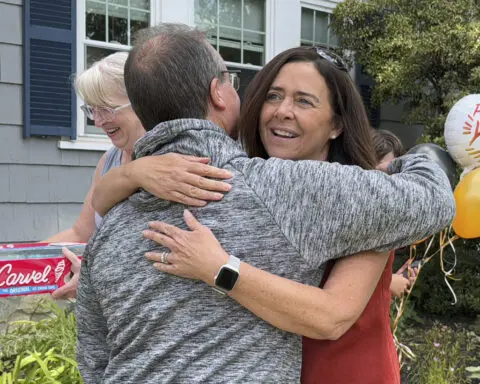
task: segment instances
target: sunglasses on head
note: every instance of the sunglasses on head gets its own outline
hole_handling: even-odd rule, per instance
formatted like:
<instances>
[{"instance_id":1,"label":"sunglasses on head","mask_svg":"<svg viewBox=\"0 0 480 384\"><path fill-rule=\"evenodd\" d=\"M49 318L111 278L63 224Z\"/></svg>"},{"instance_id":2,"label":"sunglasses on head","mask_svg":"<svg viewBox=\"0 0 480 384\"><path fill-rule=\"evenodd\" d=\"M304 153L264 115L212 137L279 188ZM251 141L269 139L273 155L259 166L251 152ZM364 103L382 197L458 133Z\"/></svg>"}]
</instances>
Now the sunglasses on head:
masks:
<instances>
[{"instance_id":1,"label":"sunglasses on head","mask_svg":"<svg viewBox=\"0 0 480 384\"><path fill-rule=\"evenodd\" d=\"M317 54L320 58L325 60L332 64L338 69L348 73L348 68L344 60L338 55L332 51L322 47L318 46L315 46L311 48L311 49L315 50Z\"/></svg>"}]
</instances>

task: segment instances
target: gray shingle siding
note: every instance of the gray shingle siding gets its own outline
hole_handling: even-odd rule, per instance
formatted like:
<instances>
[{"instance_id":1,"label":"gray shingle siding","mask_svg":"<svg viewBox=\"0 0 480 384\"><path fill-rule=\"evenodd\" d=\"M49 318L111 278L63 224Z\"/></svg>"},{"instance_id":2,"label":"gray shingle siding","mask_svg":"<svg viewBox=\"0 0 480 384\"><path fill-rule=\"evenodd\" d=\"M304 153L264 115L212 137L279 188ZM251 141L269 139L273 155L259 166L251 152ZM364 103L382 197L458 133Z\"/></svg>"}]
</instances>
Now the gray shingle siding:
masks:
<instances>
[{"instance_id":1,"label":"gray shingle siding","mask_svg":"<svg viewBox=\"0 0 480 384\"><path fill-rule=\"evenodd\" d=\"M41 240L72 225L79 214L83 201L90 185L95 167L102 153L90 151L60 150L57 146L58 138L35 138L24 139L22 135L23 113L22 37L23 33L22 0L0 0L0 242L12 242Z\"/></svg>"}]
</instances>

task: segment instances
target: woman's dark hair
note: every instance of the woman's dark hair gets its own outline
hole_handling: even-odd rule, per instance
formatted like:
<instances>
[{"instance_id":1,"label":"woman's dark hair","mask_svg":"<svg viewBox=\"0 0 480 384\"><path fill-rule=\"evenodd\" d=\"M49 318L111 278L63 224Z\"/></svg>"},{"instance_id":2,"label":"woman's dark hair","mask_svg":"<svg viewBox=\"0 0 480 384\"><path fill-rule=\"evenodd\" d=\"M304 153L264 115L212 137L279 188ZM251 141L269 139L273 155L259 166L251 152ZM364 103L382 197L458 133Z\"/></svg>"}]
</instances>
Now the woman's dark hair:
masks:
<instances>
[{"instance_id":1,"label":"woman's dark hair","mask_svg":"<svg viewBox=\"0 0 480 384\"><path fill-rule=\"evenodd\" d=\"M373 139L377 161L380 162L385 156L391 152L393 152L394 157L398 157L404 155L406 151L400 139L395 135L391 132L386 130L375 130L373 133Z\"/></svg>"},{"instance_id":2,"label":"woman's dark hair","mask_svg":"<svg viewBox=\"0 0 480 384\"><path fill-rule=\"evenodd\" d=\"M339 68L319 55L314 47L300 47L287 50L273 58L255 77L246 89L243 106L240 117L239 134L242 144L250 157L269 157L261 140L259 130L260 114L268 92L278 73L285 64L296 62L311 62L325 81L329 90L331 106L334 114L334 121L335 127L341 129L341 134L335 139L330 142L328 161L344 164L357 165L365 169L374 169L377 164L372 139L370 123L361 97L353 81L347 72Z\"/></svg>"}]
</instances>

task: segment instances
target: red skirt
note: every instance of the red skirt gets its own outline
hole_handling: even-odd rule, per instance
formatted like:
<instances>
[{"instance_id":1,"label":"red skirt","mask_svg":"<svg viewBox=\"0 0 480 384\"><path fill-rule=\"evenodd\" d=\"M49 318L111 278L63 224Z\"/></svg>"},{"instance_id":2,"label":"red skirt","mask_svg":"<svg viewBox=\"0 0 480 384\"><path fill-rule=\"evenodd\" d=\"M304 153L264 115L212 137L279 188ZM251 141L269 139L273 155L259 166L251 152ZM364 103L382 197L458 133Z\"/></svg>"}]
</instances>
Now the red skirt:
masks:
<instances>
[{"instance_id":1,"label":"red skirt","mask_svg":"<svg viewBox=\"0 0 480 384\"><path fill-rule=\"evenodd\" d=\"M385 269L372 296L363 313L357 321L342 337L335 341L323 340L316 340L305 337L303 339L303 358L301 384L307 384L321 383L326 384L400 384L400 368L391 330L390 319L390 310L391 298L390 289L394 252L392 252ZM327 279L331 270L331 266L325 273Z\"/></svg>"}]
</instances>

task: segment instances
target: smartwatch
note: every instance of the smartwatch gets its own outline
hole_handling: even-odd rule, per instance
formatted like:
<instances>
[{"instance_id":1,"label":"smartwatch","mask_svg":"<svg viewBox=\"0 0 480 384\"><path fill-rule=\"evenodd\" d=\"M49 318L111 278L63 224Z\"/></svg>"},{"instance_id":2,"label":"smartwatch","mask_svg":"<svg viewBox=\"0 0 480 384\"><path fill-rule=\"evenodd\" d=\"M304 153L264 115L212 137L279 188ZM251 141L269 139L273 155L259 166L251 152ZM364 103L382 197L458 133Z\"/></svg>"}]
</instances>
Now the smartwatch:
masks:
<instances>
[{"instance_id":1,"label":"smartwatch","mask_svg":"<svg viewBox=\"0 0 480 384\"><path fill-rule=\"evenodd\" d=\"M214 278L214 284L213 289L221 294L225 295L233 289L239 277L240 261L236 256L230 255L227 263L222 266Z\"/></svg>"}]
</instances>

